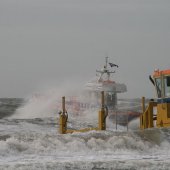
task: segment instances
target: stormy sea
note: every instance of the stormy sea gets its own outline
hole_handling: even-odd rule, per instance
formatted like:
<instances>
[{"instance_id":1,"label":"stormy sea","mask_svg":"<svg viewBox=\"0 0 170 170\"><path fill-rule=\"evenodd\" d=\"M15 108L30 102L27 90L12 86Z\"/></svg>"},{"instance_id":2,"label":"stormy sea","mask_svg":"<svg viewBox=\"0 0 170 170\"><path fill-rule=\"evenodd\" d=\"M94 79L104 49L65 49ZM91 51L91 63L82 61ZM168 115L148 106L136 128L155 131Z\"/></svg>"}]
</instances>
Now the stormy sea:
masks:
<instances>
[{"instance_id":1,"label":"stormy sea","mask_svg":"<svg viewBox=\"0 0 170 170\"><path fill-rule=\"evenodd\" d=\"M59 118L58 111L55 106L55 102L48 101L43 99L39 100L29 100L13 98L2 98L0 101L0 169L5 170L31 170L35 169L46 170L74 170L93 170L105 169L116 170L136 170L143 169L147 170L164 169L169 169L170 165L170 129L157 129L155 128L143 131L139 130L139 119L134 119L128 123L128 132L126 127L119 125L115 129L115 125L112 119L107 118L107 131L92 131L84 133L63 134L59 134ZM86 127L92 127L97 126L97 111L93 110L80 115L76 115L69 113L68 126L70 128L80 129ZM118 101L121 106L126 105L124 101Z\"/></svg>"}]
</instances>

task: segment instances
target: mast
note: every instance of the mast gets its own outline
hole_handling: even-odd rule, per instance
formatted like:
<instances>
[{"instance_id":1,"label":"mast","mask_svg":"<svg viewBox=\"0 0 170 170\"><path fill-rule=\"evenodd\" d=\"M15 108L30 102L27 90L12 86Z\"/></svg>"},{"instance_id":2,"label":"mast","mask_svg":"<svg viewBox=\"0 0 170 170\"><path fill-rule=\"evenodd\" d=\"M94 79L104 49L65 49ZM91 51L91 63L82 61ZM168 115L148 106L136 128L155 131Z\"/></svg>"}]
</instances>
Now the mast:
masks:
<instances>
[{"instance_id":1,"label":"mast","mask_svg":"<svg viewBox=\"0 0 170 170\"><path fill-rule=\"evenodd\" d=\"M102 78L104 74L107 74L107 80L110 80L110 75L111 73L115 73L115 71L110 71L108 68L108 57L109 59L108 55L106 58L105 56L105 63L104 67L100 70L96 70L96 72L100 74L98 81L99 81L99 82L103 80ZM109 64L110 64L110 63L109 62Z\"/></svg>"},{"instance_id":2,"label":"mast","mask_svg":"<svg viewBox=\"0 0 170 170\"><path fill-rule=\"evenodd\" d=\"M106 64L105 67L107 71L108 69L107 70L108 61L108 57L109 56L105 57Z\"/></svg>"}]
</instances>

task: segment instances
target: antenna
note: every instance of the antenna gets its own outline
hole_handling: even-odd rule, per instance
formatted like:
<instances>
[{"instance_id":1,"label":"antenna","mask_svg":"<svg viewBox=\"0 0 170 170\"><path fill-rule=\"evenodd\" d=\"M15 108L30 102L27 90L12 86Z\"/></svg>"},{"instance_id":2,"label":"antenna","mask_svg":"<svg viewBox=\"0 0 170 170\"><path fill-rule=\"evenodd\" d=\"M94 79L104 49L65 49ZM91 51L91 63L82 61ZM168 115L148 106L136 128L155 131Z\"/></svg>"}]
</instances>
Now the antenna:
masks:
<instances>
[{"instance_id":1,"label":"antenna","mask_svg":"<svg viewBox=\"0 0 170 170\"><path fill-rule=\"evenodd\" d=\"M105 57L106 63L105 67L107 71L108 59L110 57L106 56L108 57Z\"/></svg>"},{"instance_id":2,"label":"antenna","mask_svg":"<svg viewBox=\"0 0 170 170\"><path fill-rule=\"evenodd\" d=\"M104 74L107 74L107 80L110 80L110 75L111 73L115 73L115 71L111 71L107 68L108 66L108 57L109 59L108 55L106 58L105 56L105 63L104 68L100 70L96 70L96 72L100 73L99 81L102 81L102 78ZM109 62L109 64L110 64L110 63Z\"/></svg>"}]
</instances>

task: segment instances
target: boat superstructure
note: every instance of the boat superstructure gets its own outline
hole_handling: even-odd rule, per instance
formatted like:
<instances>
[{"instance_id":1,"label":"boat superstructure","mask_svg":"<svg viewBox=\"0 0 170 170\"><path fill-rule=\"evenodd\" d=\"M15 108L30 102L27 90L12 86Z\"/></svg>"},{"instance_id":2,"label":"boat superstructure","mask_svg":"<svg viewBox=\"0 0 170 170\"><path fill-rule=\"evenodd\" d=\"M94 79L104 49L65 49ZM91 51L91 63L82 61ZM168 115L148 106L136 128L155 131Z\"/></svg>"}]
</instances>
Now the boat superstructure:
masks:
<instances>
[{"instance_id":1,"label":"boat superstructure","mask_svg":"<svg viewBox=\"0 0 170 170\"><path fill-rule=\"evenodd\" d=\"M106 99L105 103L109 109L116 109L117 103L117 95L118 93L122 93L127 91L127 88L125 84L121 84L116 82L113 80L112 81L112 76L115 72L116 71L112 69L119 66L113 63L109 63L108 58L107 56L105 59L105 63L102 69L98 70L96 70L96 75L95 79L85 84L85 94L87 97L87 98L92 100L96 102L96 103L98 102L94 100L98 100L100 95L101 91L104 91L105 95L105 99Z\"/></svg>"}]
</instances>

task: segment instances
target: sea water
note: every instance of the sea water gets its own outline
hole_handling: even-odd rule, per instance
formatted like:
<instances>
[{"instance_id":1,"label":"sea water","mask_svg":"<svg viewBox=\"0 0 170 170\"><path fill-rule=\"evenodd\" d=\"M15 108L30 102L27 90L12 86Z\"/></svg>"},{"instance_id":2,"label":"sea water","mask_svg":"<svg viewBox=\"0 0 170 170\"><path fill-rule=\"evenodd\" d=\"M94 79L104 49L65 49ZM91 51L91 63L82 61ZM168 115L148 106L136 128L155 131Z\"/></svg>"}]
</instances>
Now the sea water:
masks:
<instances>
[{"instance_id":1,"label":"sea water","mask_svg":"<svg viewBox=\"0 0 170 170\"><path fill-rule=\"evenodd\" d=\"M42 108L40 109L34 109L33 104L27 103L20 107L17 99L13 99L13 103L10 99L6 99L5 104L1 100L1 106L7 104L10 111L16 101L17 109L15 113L11 111L7 117L0 118L0 169L8 169L12 170L27 169L39 169L43 170L50 169L70 169L118 169L116 170L125 169L154 169L169 169L170 165L170 129L153 129L142 131L138 129L138 119L129 124L129 130L119 125L116 131L115 126L111 120L107 119L107 131L92 131L84 133L62 134L58 133L59 126L58 115L56 111L52 110L49 114L45 115ZM87 111L86 114L77 116L69 114L68 127L79 129L86 127L93 127L97 126L97 112L93 111L94 112ZM31 108L31 104L33 109L26 109L30 112L26 112L25 108ZM45 109L46 112L51 110ZM33 114L33 112L37 112L37 114ZM7 100L11 101L8 104Z\"/></svg>"}]
</instances>

